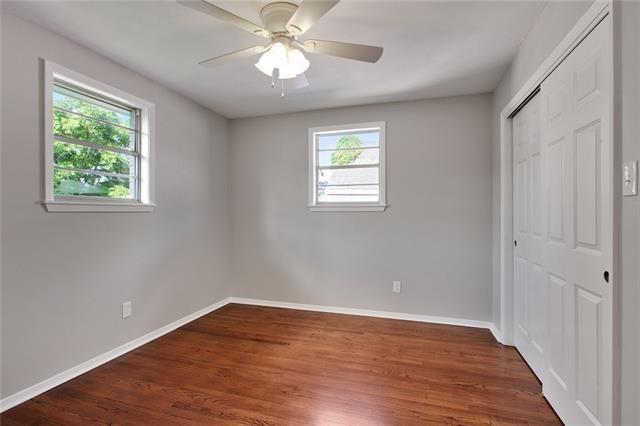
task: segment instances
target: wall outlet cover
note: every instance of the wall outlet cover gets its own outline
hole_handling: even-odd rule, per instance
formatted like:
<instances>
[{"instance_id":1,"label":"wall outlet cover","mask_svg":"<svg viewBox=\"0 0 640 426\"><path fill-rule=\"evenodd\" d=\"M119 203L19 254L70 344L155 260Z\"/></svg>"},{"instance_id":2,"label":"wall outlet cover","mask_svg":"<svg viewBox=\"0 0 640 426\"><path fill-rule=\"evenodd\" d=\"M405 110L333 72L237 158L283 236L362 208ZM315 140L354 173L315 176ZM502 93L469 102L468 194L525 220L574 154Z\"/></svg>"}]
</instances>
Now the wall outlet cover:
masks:
<instances>
[{"instance_id":1,"label":"wall outlet cover","mask_svg":"<svg viewBox=\"0 0 640 426\"><path fill-rule=\"evenodd\" d=\"M132 308L131 303L129 300L128 302L124 302L122 305L122 318L126 318L131 316Z\"/></svg>"},{"instance_id":2,"label":"wall outlet cover","mask_svg":"<svg viewBox=\"0 0 640 426\"><path fill-rule=\"evenodd\" d=\"M400 293L401 291L401 281L393 281L393 285L392 290L394 293Z\"/></svg>"}]
</instances>

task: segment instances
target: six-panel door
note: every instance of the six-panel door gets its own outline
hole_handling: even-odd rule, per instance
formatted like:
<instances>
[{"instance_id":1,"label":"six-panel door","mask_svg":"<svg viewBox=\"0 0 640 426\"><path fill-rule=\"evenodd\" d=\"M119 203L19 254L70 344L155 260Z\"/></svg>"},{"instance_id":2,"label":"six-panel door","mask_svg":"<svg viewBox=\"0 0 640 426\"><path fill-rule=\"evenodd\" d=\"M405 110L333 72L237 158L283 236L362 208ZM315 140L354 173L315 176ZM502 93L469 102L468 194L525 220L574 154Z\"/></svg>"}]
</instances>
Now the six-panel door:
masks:
<instances>
[{"instance_id":1,"label":"six-panel door","mask_svg":"<svg viewBox=\"0 0 640 426\"><path fill-rule=\"evenodd\" d=\"M546 312L547 299L543 259L544 242L543 237L542 182L542 170L540 130L540 95L537 94L513 117L514 187L514 233L516 246L514 248L515 318L515 345L535 373L542 379L546 372L544 350L547 329Z\"/></svg>"},{"instance_id":2,"label":"six-panel door","mask_svg":"<svg viewBox=\"0 0 640 426\"><path fill-rule=\"evenodd\" d=\"M610 424L612 420L612 282L607 282L612 263L612 215L613 207L611 117L611 79L609 39L609 19L607 16L553 72L541 86L543 210L543 263L547 294L547 310L548 329L545 362L547 373L543 380L543 391L562 419L569 424Z\"/></svg>"}]
</instances>

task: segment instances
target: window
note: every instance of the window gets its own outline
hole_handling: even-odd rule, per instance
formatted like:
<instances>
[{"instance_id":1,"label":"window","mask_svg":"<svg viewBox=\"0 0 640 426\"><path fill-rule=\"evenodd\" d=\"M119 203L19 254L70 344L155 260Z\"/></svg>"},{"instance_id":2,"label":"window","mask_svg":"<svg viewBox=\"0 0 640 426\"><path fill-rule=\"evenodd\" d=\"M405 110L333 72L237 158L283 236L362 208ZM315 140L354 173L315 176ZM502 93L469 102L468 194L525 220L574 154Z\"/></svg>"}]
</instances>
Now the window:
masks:
<instances>
[{"instance_id":1,"label":"window","mask_svg":"<svg viewBox=\"0 0 640 426\"><path fill-rule=\"evenodd\" d=\"M45 66L45 187L45 205L48 211L152 211L151 195L150 151L153 114L153 105L62 67L46 61Z\"/></svg>"},{"instance_id":2,"label":"window","mask_svg":"<svg viewBox=\"0 0 640 426\"><path fill-rule=\"evenodd\" d=\"M385 122L376 122L348 125L313 128L309 130L309 163L310 201L309 206L312 211L382 211L386 208L385 199Z\"/></svg>"}]
</instances>

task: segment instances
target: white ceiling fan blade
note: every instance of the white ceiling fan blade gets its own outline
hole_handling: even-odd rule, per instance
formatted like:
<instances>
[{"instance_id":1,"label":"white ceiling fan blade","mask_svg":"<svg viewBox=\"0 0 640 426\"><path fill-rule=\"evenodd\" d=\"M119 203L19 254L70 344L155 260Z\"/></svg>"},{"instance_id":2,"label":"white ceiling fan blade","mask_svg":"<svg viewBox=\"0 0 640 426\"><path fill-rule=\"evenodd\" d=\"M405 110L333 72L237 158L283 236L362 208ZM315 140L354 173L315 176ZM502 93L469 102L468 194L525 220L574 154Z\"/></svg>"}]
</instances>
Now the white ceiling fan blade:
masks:
<instances>
[{"instance_id":1,"label":"white ceiling fan blade","mask_svg":"<svg viewBox=\"0 0 640 426\"><path fill-rule=\"evenodd\" d=\"M301 74L296 77L292 79L291 78L291 83L289 83L289 87L292 89L299 89L304 88L309 86L309 82L305 74Z\"/></svg>"},{"instance_id":2,"label":"white ceiling fan blade","mask_svg":"<svg viewBox=\"0 0 640 426\"><path fill-rule=\"evenodd\" d=\"M383 53L383 48L381 47L356 44L331 41L315 40L308 40L301 44L307 52L334 56L373 63L377 62Z\"/></svg>"},{"instance_id":3,"label":"white ceiling fan blade","mask_svg":"<svg viewBox=\"0 0 640 426\"><path fill-rule=\"evenodd\" d=\"M293 33L298 35L304 33L313 25L332 8L340 1L338 0L304 0L292 16L287 24L287 29Z\"/></svg>"},{"instance_id":4,"label":"white ceiling fan blade","mask_svg":"<svg viewBox=\"0 0 640 426\"><path fill-rule=\"evenodd\" d=\"M265 29L245 19L214 5L204 0L176 0L177 3L226 22L236 26L257 35L269 38L269 32Z\"/></svg>"},{"instance_id":5,"label":"white ceiling fan blade","mask_svg":"<svg viewBox=\"0 0 640 426\"><path fill-rule=\"evenodd\" d=\"M214 67L232 60L248 57L256 54L264 52L267 48L267 46L254 46L219 56L201 61L199 64L200 65L208 67Z\"/></svg>"}]
</instances>

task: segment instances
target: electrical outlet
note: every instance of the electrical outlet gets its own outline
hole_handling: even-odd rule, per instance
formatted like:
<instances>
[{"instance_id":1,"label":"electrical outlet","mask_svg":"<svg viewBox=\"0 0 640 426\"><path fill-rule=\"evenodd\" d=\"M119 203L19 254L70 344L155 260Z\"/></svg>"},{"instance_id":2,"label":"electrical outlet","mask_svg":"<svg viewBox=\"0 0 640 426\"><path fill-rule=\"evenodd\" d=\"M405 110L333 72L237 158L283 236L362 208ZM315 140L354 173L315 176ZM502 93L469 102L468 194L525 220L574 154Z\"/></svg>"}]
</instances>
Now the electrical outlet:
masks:
<instances>
[{"instance_id":1,"label":"electrical outlet","mask_svg":"<svg viewBox=\"0 0 640 426\"><path fill-rule=\"evenodd\" d=\"M125 301L122 305L122 318L126 318L131 316L132 310L132 306L130 301L126 302Z\"/></svg>"},{"instance_id":2,"label":"electrical outlet","mask_svg":"<svg viewBox=\"0 0 640 426\"><path fill-rule=\"evenodd\" d=\"M393 285L392 290L394 293L400 293L401 291L401 281L393 281Z\"/></svg>"}]
</instances>

